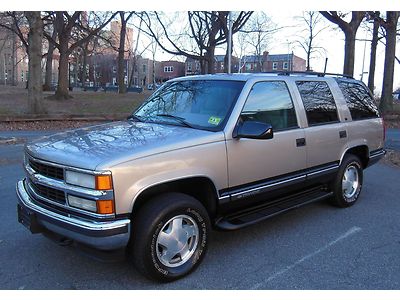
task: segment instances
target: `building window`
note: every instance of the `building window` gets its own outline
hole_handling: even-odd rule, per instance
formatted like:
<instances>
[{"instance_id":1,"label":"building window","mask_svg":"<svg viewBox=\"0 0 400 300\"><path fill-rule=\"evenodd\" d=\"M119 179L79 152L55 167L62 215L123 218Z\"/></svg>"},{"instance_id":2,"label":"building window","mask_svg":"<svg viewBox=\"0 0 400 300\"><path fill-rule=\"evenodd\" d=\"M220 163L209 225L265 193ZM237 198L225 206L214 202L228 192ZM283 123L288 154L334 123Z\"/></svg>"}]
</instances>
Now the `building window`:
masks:
<instances>
[{"instance_id":1,"label":"building window","mask_svg":"<svg viewBox=\"0 0 400 300\"><path fill-rule=\"evenodd\" d=\"M187 71L191 72L192 70L192 63L187 63Z\"/></svg>"},{"instance_id":2,"label":"building window","mask_svg":"<svg viewBox=\"0 0 400 300\"><path fill-rule=\"evenodd\" d=\"M284 62L283 64L283 68L284 70L288 70L289 63L288 62Z\"/></svg>"},{"instance_id":3,"label":"building window","mask_svg":"<svg viewBox=\"0 0 400 300\"><path fill-rule=\"evenodd\" d=\"M146 73L146 66L147 65L143 64L143 73Z\"/></svg>"},{"instance_id":4,"label":"building window","mask_svg":"<svg viewBox=\"0 0 400 300\"><path fill-rule=\"evenodd\" d=\"M164 66L164 72L167 73L172 73L174 70L173 66Z\"/></svg>"},{"instance_id":5,"label":"building window","mask_svg":"<svg viewBox=\"0 0 400 300\"><path fill-rule=\"evenodd\" d=\"M277 70L278 68L278 62L273 62L272 64L272 68L273 70Z\"/></svg>"},{"instance_id":6,"label":"building window","mask_svg":"<svg viewBox=\"0 0 400 300\"><path fill-rule=\"evenodd\" d=\"M251 69L251 64L250 63L246 63L245 67L246 71L250 71Z\"/></svg>"},{"instance_id":7,"label":"building window","mask_svg":"<svg viewBox=\"0 0 400 300\"><path fill-rule=\"evenodd\" d=\"M224 64L222 61L220 65L220 70L224 70Z\"/></svg>"}]
</instances>

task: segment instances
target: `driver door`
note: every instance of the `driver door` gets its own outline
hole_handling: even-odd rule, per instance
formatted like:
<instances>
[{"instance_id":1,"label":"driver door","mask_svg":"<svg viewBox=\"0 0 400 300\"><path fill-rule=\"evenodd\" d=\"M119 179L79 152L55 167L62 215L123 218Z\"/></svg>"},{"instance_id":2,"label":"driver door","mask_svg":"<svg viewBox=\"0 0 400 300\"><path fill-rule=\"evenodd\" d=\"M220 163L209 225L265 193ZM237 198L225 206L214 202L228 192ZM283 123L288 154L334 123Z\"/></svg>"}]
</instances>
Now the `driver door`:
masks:
<instances>
[{"instance_id":1,"label":"driver door","mask_svg":"<svg viewBox=\"0 0 400 300\"><path fill-rule=\"evenodd\" d=\"M272 125L274 135L272 139L257 139L243 138L227 140L229 188L224 194L229 194L232 201L263 194L273 190L284 188L291 184L296 184L305 181L305 177L300 174L306 167L306 150L304 129L298 127L298 121L294 104L285 81L260 81L254 84L248 96L238 122L253 121L262 122Z\"/></svg>"}]
</instances>

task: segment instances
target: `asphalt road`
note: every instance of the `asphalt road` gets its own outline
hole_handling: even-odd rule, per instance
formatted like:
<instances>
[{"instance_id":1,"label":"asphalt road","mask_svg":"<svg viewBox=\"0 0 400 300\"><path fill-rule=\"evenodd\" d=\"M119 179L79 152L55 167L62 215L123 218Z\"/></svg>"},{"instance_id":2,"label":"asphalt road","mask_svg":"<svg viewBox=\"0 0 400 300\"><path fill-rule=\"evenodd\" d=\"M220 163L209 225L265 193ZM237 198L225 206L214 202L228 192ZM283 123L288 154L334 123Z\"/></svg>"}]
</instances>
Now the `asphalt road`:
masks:
<instances>
[{"instance_id":1,"label":"asphalt road","mask_svg":"<svg viewBox=\"0 0 400 300\"><path fill-rule=\"evenodd\" d=\"M363 189L360 200L355 206L347 209L338 209L324 202L316 203L297 209L242 230L233 232L212 232L209 250L201 266L193 273L184 279L168 284L156 284L142 277L127 261L115 263L101 263L85 256L71 247L61 247L40 235L33 235L17 222L16 211L15 182L24 175L21 165L23 144L11 145L0 145L0 281L0 289L400 289L400 200L400 169L378 164L366 170ZM30 134L21 137L31 139ZM1 137L7 134L0 132Z\"/></svg>"}]
</instances>

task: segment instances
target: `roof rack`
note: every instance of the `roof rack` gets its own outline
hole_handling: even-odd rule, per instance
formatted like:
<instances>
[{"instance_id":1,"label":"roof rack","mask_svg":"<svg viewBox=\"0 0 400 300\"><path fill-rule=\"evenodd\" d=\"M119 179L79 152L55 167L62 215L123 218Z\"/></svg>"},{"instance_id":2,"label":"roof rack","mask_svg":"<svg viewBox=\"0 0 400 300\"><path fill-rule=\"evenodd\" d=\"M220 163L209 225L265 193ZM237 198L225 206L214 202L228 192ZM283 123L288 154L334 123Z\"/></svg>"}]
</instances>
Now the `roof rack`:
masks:
<instances>
[{"instance_id":1,"label":"roof rack","mask_svg":"<svg viewBox=\"0 0 400 300\"><path fill-rule=\"evenodd\" d=\"M354 79L353 76L345 74L331 73L316 72L310 71L271 71L267 72L261 72L264 73L269 73L281 75L285 75L287 76L299 74L300 75L313 75L319 77L323 77L327 75L330 76L344 77L345 78Z\"/></svg>"}]
</instances>

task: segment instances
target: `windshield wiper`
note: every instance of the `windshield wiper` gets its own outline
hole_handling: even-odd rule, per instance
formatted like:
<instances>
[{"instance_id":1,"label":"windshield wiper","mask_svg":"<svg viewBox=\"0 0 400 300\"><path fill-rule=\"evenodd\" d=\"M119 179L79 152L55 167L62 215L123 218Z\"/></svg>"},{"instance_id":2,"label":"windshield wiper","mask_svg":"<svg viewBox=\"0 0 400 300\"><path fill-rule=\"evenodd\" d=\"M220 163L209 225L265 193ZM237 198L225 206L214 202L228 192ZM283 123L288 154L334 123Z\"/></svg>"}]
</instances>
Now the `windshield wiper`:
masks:
<instances>
[{"instance_id":1,"label":"windshield wiper","mask_svg":"<svg viewBox=\"0 0 400 300\"><path fill-rule=\"evenodd\" d=\"M138 116L134 114L130 115L127 119L127 120L131 120L140 122L144 122L144 120Z\"/></svg>"},{"instance_id":2,"label":"windshield wiper","mask_svg":"<svg viewBox=\"0 0 400 300\"><path fill-rule=\"evenodd\" d=\"M172 118L177 121L181 124L185 126L190 128L194 128L194 126L186 121L183 117L175 116L177 115L165 114L157 114L156 116Z\"/></svg>"}]
</instances>

